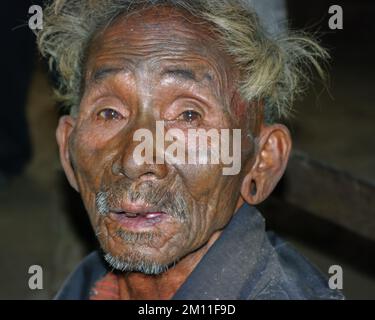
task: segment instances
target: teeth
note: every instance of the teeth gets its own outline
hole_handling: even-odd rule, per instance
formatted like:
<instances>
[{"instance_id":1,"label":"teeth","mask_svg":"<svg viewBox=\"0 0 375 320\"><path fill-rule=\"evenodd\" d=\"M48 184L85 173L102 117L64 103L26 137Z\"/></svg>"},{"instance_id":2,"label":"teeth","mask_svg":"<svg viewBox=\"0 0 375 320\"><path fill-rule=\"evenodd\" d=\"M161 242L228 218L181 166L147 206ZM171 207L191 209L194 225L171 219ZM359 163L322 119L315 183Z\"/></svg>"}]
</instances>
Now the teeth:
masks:
<instances>
[{"instance_id":1,"label":"teeth","mask_svg":"<svg viewBox=\"0 0 375 320\"><path fill-rule=\"evenodd\" d=\"M131 213L127 212L124 214L128 217L133 218L138 216L138 214L136 213Z\"/></svg>"},{"instance_id":2,"label":"teeth","mask_svg":"<svg viewBox=\"0 0 375 320\"><path fill-rule=\"evenodd\" d=\"M134 218L140 216L149 219L154 219L160 216L162 214L158 212L152 213L139 213L123 212L123 215L124 213L126 217L130 218Z\"/></svg>"}]
</instances>

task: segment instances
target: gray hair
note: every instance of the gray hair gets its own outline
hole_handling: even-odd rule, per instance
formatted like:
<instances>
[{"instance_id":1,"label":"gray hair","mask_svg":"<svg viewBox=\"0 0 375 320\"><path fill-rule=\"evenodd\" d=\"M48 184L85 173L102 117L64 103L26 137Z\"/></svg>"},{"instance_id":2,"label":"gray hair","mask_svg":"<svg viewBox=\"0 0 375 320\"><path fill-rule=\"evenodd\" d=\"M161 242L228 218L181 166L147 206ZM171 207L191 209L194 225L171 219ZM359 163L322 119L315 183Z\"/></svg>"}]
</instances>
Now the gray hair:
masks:
<instances>
[{"instance_id":1,"label":"gray hair","mask_svg":"<svg viewBox=\"0 0 375 320\"><path fill-rule=\"evenodd\" d=\"M77 110L80 102L85 52L90 41L96 32L110 23L114 18L123 13L129 14L140 8L158 5L170 5L186 10L210 23L218 33L221 47L230 55L240 71L239 85L238 89L244 101L266 101L265 117L269 122L281 117L291 115L293 102L306 88L309 83L314 69L323 80L325 79L324 64L328 57L328 53L312 38L302 33L285 32L272 36L262 27L256 14L241 0L100 0L54 0L44 11L44 28L37 33L38 46L42 55L48 59L50 69L56 71L59 78L56 92L59 99L66 108L72 112Z\"/></svg>"}]
</instances>

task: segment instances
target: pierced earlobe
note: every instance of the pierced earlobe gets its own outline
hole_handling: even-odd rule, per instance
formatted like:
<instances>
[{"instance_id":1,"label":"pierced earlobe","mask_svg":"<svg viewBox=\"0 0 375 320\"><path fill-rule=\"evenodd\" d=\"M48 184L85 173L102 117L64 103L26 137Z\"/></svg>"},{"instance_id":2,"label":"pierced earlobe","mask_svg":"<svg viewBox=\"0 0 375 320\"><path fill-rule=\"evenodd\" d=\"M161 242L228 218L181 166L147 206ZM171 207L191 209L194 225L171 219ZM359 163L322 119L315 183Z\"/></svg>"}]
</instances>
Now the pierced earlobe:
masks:
<instances>
[{"instance_id":1,"label":"pierced earlobe","mask_svg":"<svg viewBox=\"0 0 375 320\"><path fill-rule=\"evenodd\" d=\"M251 205L255 205L259 203L259 197L261 194L261 185L259 186L256 179L250 175L246 176L242 184L241 189L241 195L244 201Z\"/></svg>"},{"instance_id":2,"label":"pierced earlobe","mask_svg":"<svg viewBox=\"0 0 375 320\"><path fill-rule=\"evenodd\" d=\"M254 180L251 180L250 189L250 194L253 196L255 196L257 192L257 188L256 183Z\"/></svg>"}]
</instances>

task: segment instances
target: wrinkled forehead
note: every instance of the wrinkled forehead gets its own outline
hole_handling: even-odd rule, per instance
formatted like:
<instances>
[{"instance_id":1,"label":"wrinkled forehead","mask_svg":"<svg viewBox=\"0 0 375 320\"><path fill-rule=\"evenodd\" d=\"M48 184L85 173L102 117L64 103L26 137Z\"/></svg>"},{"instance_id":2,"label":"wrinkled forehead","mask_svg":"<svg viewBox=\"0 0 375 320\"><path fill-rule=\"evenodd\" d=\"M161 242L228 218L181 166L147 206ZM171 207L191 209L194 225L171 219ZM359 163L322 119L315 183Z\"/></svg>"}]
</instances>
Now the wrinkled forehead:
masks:
<instances>
[{"instance_id":1,"label":"wrinkled forehead","mask_svg":"<svg viewBox=\"0 0 375 320\"><path fill-rule=\"evenodd\" d=\"M130 14L121 14L108 26L96 34L91 43L88 51L86 69L86 81L95 69L103 68L106 64L136 68L146 61L152 65L159 66L166 62L180 62L193 67L198 71L203 70L225 90L232 85L237 75L231 58L221 47L218 35L207 21L195 16L184 10L165 6L158 6L136 11Z\"/></svg>"}]
</instances>

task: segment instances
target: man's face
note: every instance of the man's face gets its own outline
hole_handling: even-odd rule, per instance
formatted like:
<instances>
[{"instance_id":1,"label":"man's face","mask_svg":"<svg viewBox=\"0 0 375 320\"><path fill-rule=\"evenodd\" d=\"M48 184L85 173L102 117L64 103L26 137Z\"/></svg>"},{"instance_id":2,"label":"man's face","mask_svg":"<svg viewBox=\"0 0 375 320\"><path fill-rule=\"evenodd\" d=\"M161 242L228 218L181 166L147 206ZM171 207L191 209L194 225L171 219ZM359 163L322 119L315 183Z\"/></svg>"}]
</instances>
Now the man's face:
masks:
<instances>
[{"instance_id":1,"label":"man's face","mask_svg":"<svg viewBox=\"0 0 375 320\"><path fill-rule=\"evenodd\" d=\"M112 262L119 267L152 273L161 271L160 267L168 265L187 255L205 244L215 231L223 228L234 213L240 190L242 175L223 175L223 164L177 164L166 161L161 164L137 164L132 156L139 142L132 139L136 130L144 128L155 132L156 121L164 120L165 130L180 129L187 135L188 129L242 129L242 166L253 154L253 141L247 137L253 121L235 90L235 83L238 75L229 58L219 47L214 34L199 20L175 9L163 7L157 9L148 9L127 18L121 17L94 38L90 46L85 67L85 78L81 103L69 144L69 152L79 190L102 247L113 258Z\"/></svg>"}]
</instances>

